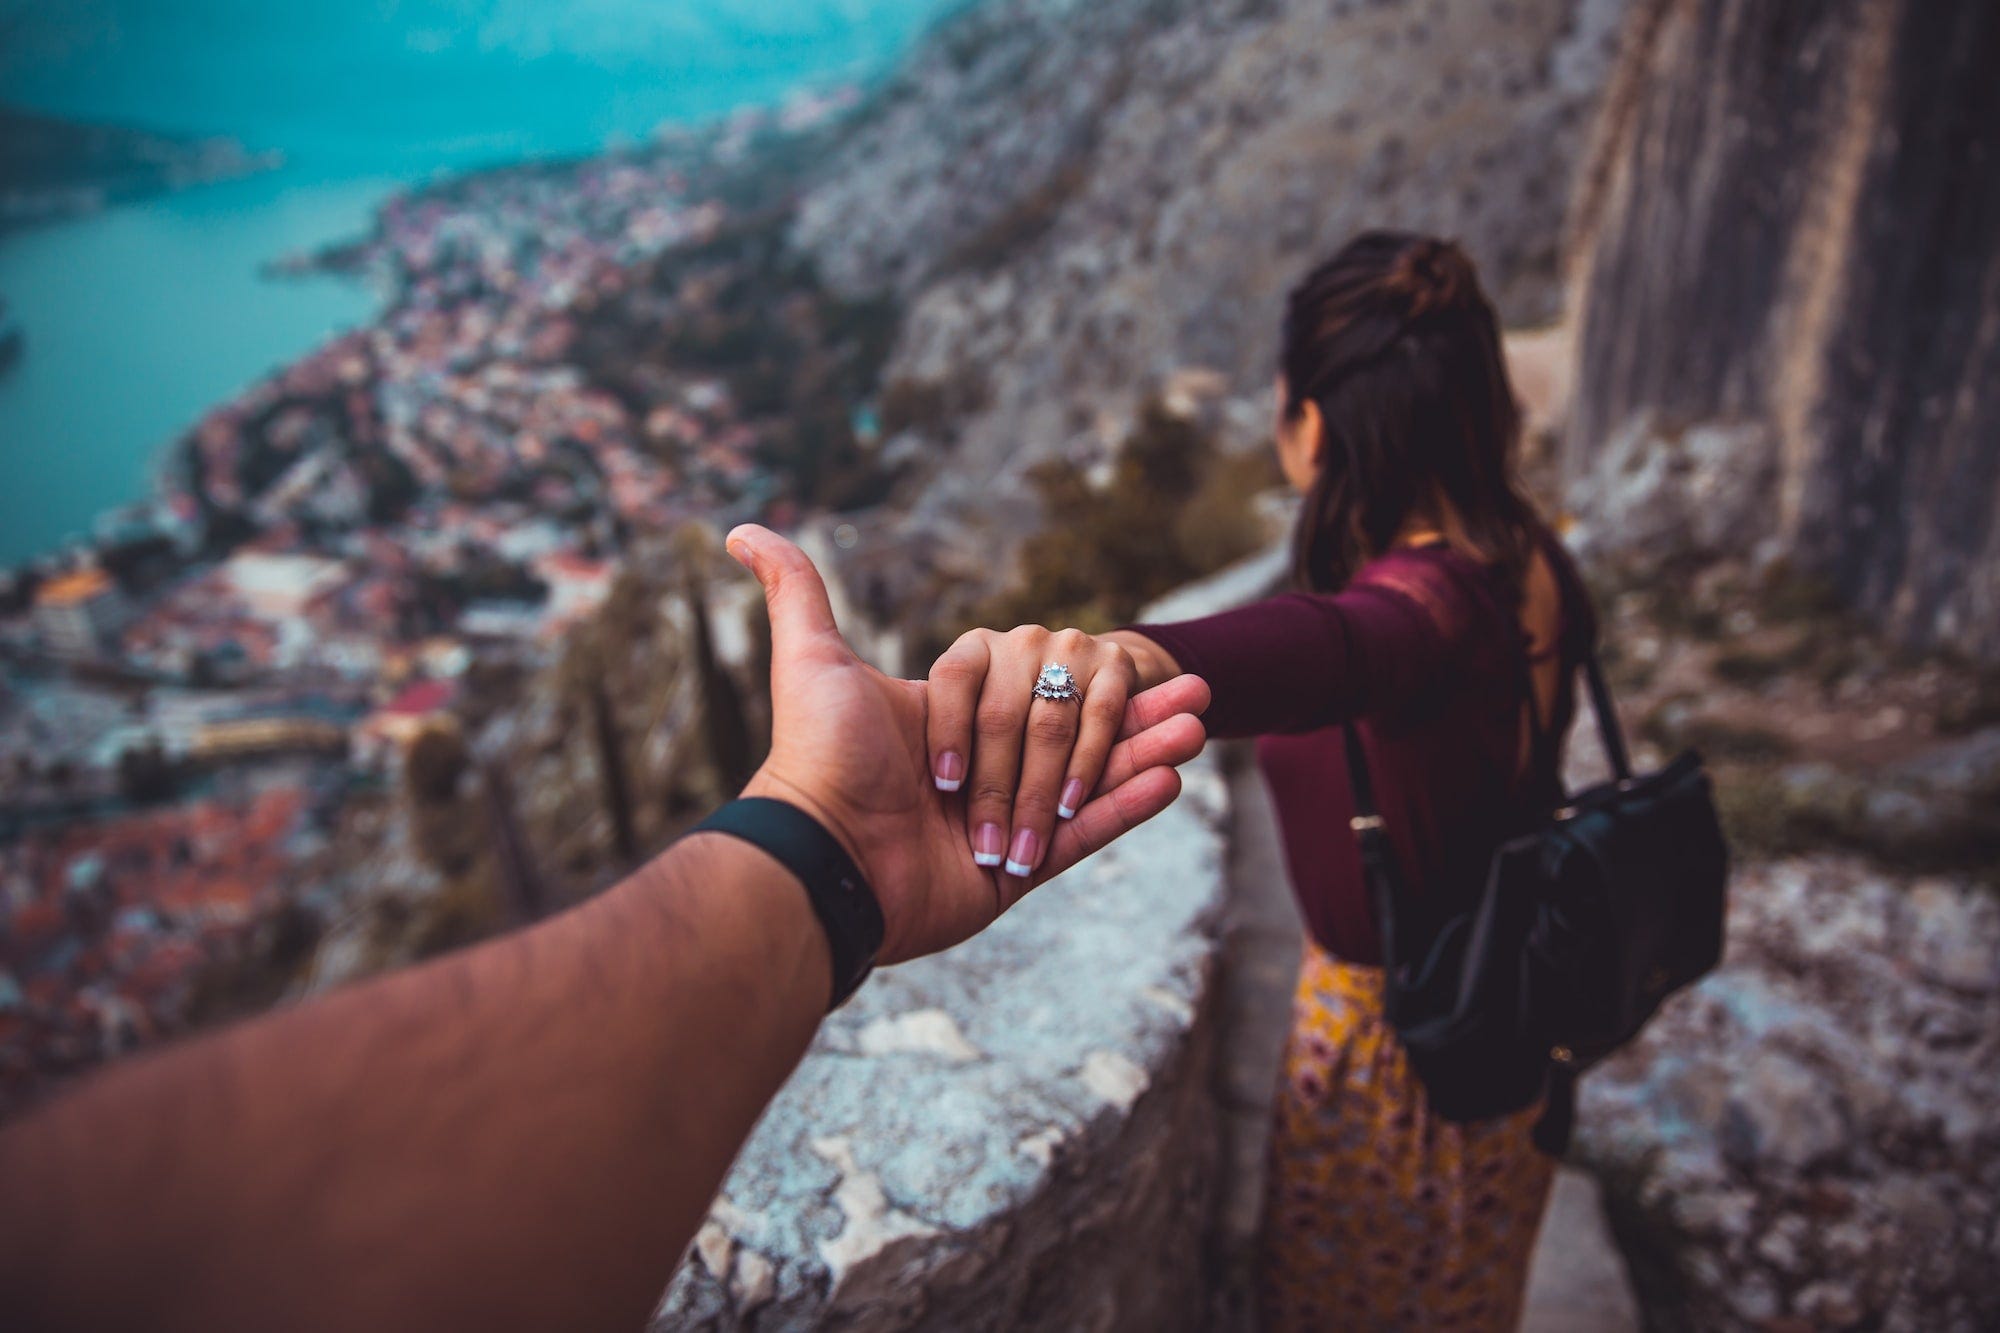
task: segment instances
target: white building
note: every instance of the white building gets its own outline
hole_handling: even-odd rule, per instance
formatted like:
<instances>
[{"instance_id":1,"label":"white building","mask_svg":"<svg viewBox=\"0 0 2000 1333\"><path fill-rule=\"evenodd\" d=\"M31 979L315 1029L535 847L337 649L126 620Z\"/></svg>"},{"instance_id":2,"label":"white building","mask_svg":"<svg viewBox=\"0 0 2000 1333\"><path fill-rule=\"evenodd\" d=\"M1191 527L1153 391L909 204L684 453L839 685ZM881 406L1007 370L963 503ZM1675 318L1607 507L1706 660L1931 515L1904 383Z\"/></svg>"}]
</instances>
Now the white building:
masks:
<instances>
[{"instance_id":1,"label":"white building","mask_svg":"<svg viewBox=\"0 0 2000 1333\"><path fill-rule=\"evenodd\" d=\"M129 618L128 606L109 576L102 569L88 568L57 576L38 588L33 613L35 626L49 652L61 657L80 660L98 657L113 645L114 640Z\"/></svg>"}]
</instances>

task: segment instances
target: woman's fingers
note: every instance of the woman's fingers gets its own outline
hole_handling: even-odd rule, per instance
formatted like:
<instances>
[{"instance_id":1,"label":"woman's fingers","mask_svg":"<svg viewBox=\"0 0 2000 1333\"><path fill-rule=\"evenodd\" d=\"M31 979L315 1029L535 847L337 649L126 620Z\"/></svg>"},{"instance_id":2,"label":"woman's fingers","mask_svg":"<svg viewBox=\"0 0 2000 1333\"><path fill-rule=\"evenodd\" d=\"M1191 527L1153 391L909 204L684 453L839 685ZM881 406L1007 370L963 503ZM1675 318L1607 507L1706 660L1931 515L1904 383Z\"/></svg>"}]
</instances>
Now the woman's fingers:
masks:
<instances>
[{"instance_id":1,"label":"woman's fingers","mask_svg":"<svg viewBox=\"0 0 2000 1333\"><path fill-rule=\"evenodd\" d=\"M1207 734L1198 719L1188 712L1174 711L1115 745L1108 758L1098 793L1056 831L1050 850L1034 880L1037 884L1062 872L1166 808L1180 794L1181 780L1176 768L1198 756L1205 744ZM1205 708L1207 701L1207 687L1195 677L1183 677L1153 690L1154 704L1176 699Z\"/></svg>"},{"instance_id":2,"label":"woman's fingers","mask_svg":"<svg viewBox=\"0 0 2000 1333\"><path fill-rule=\"evenodd\" d=\"M1121 740L1129 739L1176 714L1183 713L1199 716L1205 712L1210 702L1210 691L1205 681L1193 674L1182 674L1132 697L1117 737Z\"/></svg>"},{"instance_id":3,"label":"woman's fingers","mask_svg":"<svg viewBox=\"0 0 2000 1333\"><path fill-rule=\"evenodd\" d=\"M1077 734L1079 708L1075 700L1034 699L1028 712L1018 785L1014 797L1005 871L1011 875L1027 879L1041 862L1056 824L1060 789Z\"/></svg>"},{"instance_id":4,"label":"woman's fingers","mask_svg":"<svg viewBox=\"0 0 2000 1333\"><path fill-rule=\"evenodd\" d=\"M983 867L1002 867L1010 847L1012 818L1034 682L1041 663L1036 658L1045 630L1025 628L987 639L990 659L973 718L967 798L967 825L976 863Z\"/></svg>"},{"instance_id":5,"label":"woman's fingers","mask_svg":"<svg viewBox=\"0 0 2000 1333\"><path fill-rule=\"evenodd\" d=\"M939 790L951 793L960 790L969 771L968 757L972 752L975 713L991 662L987 631L977 629L961 636L934 664L928 676L927 742L933 780Z\"/></svg>"},{"instance_id":6,"label":"woman's fingers","mask_svg":"<svg viewBox=\"0 0 2000 1333\"><path fill-rule=\"evenodd\" d=\"M1057 803L1057 817L1067 820L1074 817L1090 794L1097 790L1106 759L1124 723L1132 676L1122 650L1113 649L1105 654L1105 663L1093 674L1080 705L1077 739L1069 756Z\"/></svg>"},{"instance_id":7,"label":"woman's fingers","mask_svg":"<svg viewBox=\"0 0 2000 1333\"><path fill-rule=\"evenodd\" d=\"M1076 630L1054 635L1036 625L1001 634L980 630L965 635L935 663L930 674L927 736L934 783L946 793L965 789L968 833L976 864L1022 878L1043 878L1059 824L1079 815L1090 797L1119 787L1153 767L1176 765L1199 752L1205 737L1194 717L1209 705L1208 687L1198 677L1182 676L1129 699L1128 672L1117 669L1123 653L1104 652ZM1051 661L1072 667L1085 697L1079 700L1038 700L1032 692L1042 667Z\"/></svg>"},{"instance_id":8,"label":"woman's fingers","mask_svg":"<svg viewBox=\"0 0 2000 1333\"><path fill-rule=\"evenodd\" d=\"M1110 842L1166 809L1181 792L1181 778L1171 767L1149 769L1113 790L1086 803L1075 818L1065 822L1057 832L1049 853L1033 882L1039 885L1107 846ZM1006 900L1009 906L1023 895L1014 892Z\"/></svg>"},{"instance_id":9,"label":"woman's fingers","mask_svg":"<svg viewBox=\"0 0 2000 1333\"><path fill-rule=\"evenodd\" d=\"M1206 741L1205 729L1197 718L1186 714L1176 714L1112 748L1094 795L1110 793L1150 768L1178 766L1199 754Z\"/></svg>"},{"instance_id":10,"label":"woman's fingers","mask_svg":"<svg viewBox=\"0 0 2000 1333\"><path fill-rule=\"evenodd\" d=\"M1065 821L1035 882L1045 881L1105 847L1109 843L1169 807L1181 791L1181 776L1172 768L1153 768L1086 804L1072 821Z\"/></svg>"},{"instance_id":11,"label":"woman's fingers","mask_svg":"<svg viewBox=\"0 0 2000 1333\"><path fill-rule=\"evenodd\" d=\"M1044 660L1035 667L1038 684L1043 669L1056 665L1066 670L1069 698L1034 698L1029 710L1019 783L1014 800L1012 829L1005 869L1009 875L1030 878L1045 857L1058 819L1072 816L1097 778L1093 767L1089 785L1070 793L1066 785L1078 773L1074 750L1085 728L1085 712L1098 700L1100 677L1118 673L1102 669L1121 651L1097 643L1080 631L1068 629L1047 637L1039 648ZM1107 683L1113 707L1108 720L1098 727L1098 760L1107 749L1123 715L1123 690L1115 679Z\"/></svg>"}]
</instances>

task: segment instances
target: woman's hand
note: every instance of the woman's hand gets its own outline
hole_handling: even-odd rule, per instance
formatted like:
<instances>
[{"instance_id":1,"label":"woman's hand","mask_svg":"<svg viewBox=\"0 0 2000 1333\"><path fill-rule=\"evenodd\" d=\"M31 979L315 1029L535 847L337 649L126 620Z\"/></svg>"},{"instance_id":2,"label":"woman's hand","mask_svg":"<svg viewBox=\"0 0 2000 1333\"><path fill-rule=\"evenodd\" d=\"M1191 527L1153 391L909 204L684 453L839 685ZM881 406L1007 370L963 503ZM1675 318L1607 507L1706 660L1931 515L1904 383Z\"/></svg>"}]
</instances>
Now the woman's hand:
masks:
<instances>
[{"instance_id":1,"label":"woman's hand","mask_svg":"<svg viewBox=\"0 0 2000 1333\"><path fill-rule=\"evenodd\" d=\"M1111 717L1115 734L1097 794L1050 840L1034 875L1016 879L974 864L967 845L974 841L962 802L934 791L931 687L925 682L890 679L857 659L836 628L823 583L809 559L795 545L766 529L747 524L729 533L727 550L757 576L765 591L771 617L773 728L772 750L743 794L776 797L807 810L839 838L867 877L883 910L886 934L877 961L887 965L951 946L988 925L1029 890L1164 809L1180 790L1175 767L1200 753L1205 735L1195 715L1208 706L1207 687L1192 676L1140 693Z\"/></svg>"},{"instance_id":2,"label":"woman's hand","mask_svg":"<svg viewBox=\"0 0 2000 1333\"><path fill-rule=\"evenodd\" d=\"M967 632L936 661L929 675L928 739L934 783L945 792L967 789L967 825L976 862L1024 878L1032 876L1045 859L1058 820L1070 820L1098 790L1130 698L1140 690L1140 674L1130 653L1117 643L1077 631L1025 626L1004 633L983 629ZM1068 668L1079 698L1049 699L1034 695L1039 673L1050 663Z\"/></svg>"}]
</instances>

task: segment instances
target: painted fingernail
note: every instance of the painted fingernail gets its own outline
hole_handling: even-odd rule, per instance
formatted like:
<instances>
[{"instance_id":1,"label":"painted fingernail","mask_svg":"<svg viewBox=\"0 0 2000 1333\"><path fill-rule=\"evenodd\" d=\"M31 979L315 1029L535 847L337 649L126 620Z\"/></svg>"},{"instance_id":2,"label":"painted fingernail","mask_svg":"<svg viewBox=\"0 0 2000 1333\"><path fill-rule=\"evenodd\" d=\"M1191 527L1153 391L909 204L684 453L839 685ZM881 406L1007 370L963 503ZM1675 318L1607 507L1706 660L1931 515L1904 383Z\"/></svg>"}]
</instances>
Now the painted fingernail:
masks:
<instances>
[{"instance_id":1,"label":"painted fingernail","mask_svg":"<svg viewBox=\"0 0 2000 1333\"><path fill-rule=\"evenodd\" d=\"M1033 865L1039 846L1039 840L1034 831L1024 828L1016 833L1005 869L1008 874L1020 877L1027 877L1033 872Z\"/></svg>"},{"instance_id":2,"label":"painted fingernail","mask_svg":"<svg viewBox=\"0 0 2000 1333\"><path fill-rule=\"evenodd\" d=\"M976 864L983 867L1001 866L1005 841L1004 831L998 824L989 822L979 826L974 835L974 859Z\"/></svg>"},{"instance_id":3,"label":"painted fingernail","mask_svg":"<svg viewBox=\"0 0 2000 1333\"><path fill-rule=\"evenodd\" d=\"M965 761L961 755L953 751L946 751L937 756L934 766L934 781L938 791L955 792L961 788L965 774Z\"/></svg>"},{"instance_id":4,"label":"painted fingernail","mask_svg":"<svg viewBox=\"0 0 2000 1333\"><path fill-rule=\"evenodd\" d=\"M1073 818L1082 804L1084 796L1084 786L1080 779L1073 778L1066 783L1060 796L1058 810L1059 817L1065 820Z\"/></svg>"}]
</instances>

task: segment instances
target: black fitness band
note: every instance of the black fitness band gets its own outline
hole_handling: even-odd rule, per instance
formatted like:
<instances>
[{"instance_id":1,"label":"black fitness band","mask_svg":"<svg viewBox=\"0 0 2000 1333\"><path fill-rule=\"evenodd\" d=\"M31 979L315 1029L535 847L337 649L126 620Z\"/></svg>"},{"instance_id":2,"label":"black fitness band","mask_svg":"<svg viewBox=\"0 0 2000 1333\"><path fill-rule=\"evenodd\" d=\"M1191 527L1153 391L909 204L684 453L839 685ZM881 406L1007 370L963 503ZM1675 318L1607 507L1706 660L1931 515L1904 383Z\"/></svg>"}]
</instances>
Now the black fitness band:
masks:
<instances>
[{"instance_id":1,"label":"black fitness band","mask_svg":"<svg viewBox=\"0 0 2000 1333\"><path fill-rule=\"evenodd\" d=\"M829 942L833 991L829 1011L842 1005L871 973L886 930L876 895L845 848L822 824L799 808L773 798L745 797L726 803L690 831L724 833L751 843L776 859L801 882Z\"/></svg>"}]
</instances>

